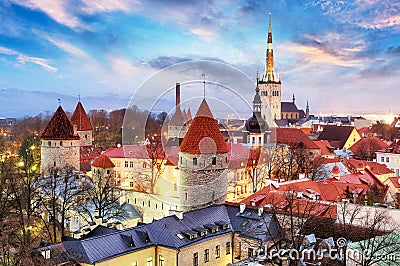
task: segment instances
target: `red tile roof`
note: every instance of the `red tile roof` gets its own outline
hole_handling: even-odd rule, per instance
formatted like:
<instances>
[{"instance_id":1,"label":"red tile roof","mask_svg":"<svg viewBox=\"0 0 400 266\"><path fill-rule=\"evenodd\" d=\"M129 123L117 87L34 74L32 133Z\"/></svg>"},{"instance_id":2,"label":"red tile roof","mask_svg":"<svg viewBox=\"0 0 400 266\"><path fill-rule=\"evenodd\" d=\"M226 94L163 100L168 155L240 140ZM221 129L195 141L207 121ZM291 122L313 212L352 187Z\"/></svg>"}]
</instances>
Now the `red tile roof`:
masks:
<instances>
[{"instance_id":1,"label":"red tile roof","mask_svg":"<svg viewBox=\"0 0 400 266\"><path fill-rule=\"evenodd\" d=\"M228 153L228 148L220 131L217 123L214 118L208 105L205 99L204 99L201 104L180 146L180 151L182 152L194 154L209 153Z\"/></svg>"},{"instance_id":2,"label":"red tile roof","mask_svg":"<svg viewBox=\"0 0 400 266\"><path fill-rule=\"evenodd\" d=\"M75 125L77 125L77 130L80 131L86 131L93 130L93 128L90 122L89 118L86 113L80 101L79 101L73 114L70 119L72 124Z\"/></svg>"},{"instance_id":3,"label":"red tile roof","mask_svg":"<svg viewBox=\"0 0 400 266\"><path fill-rule=\"evenodd\" d=\"M41 139L46 140L74 140L79 139L79 137L76 133L75 135L74 132L73 126L70 120L64 111L61 106L59 106L41 136Z\"/></svg>"},{"instance_id":4,"label":"red tile roof","mask_svg":"<svg viewBox=\"0 0 400 266\"><path fill-rule=\"evenodd\" d=\"M367 168L375 175L391 174L394 173L392 170L388 169L386 165L375 162L367 161L362 161L354 159L346 159L348 160L344 160L343 162L350 172L357 172L357 167L359 162L362 162L366 168Z\"/></svg>"},{"instance_id":5,"label":"red tile roof","mask_svg":"<svg viewBox=\"0 0 400 266\"><path fill-rule=\"evenodd\" d=\"M303 143L305 148L308 149L319 149L319 148L304 132L299 129L295 128L276 128L276 131L273 130L271 134L271 139L275 140L275 137L278 144L279 143L285 144L291 146L295 146L299 144L301 142Z\"/></svg>"},{"instance_id":6,"label":"red tile roof","mask_svg":"<svg viewBox=\"0 0 400 266\"><path fill-rule=\"evenodd\" d=\"M354 155L361 154L365 156L369 156L370 157L374 155L377 150L385 149L389 147L385 142L380 139L371 137L367 137L369 138L365 138L361 139L355 143L349 148L353 153Z\"/></svg>"},{"instance_id":7,"label":"red tile roof","mask_svg":"<svg viewBox=\"0 0 400 266\"><path fill-rule=\"evenodd\" d=\"M104 169L109 168L114 168L115 166L113 162L111 161L109 157L103 154L102 154L95 158L95 159L92 164L92 166L102 168Z\"/></svg>"},{"instance_id":8,"label":"red tile roof","mask_svg":"<svg viewBox=\"0 0 400 266\"><path fill-rule=\"evenodd\" d=\"M313 141L321 150L321 155L327 155L334 154L329 150L335 148L328 142L330 141L324 140L313 140Z\"/></svg>"},{"instance_id":9,"label":"red tile roof","mask_svg":"<svg viewBox=\"0 0 400 266\"><path fill-rule=\"evenodd\" d=\"M394 186L394 187L399 188L400 188L400 177L391 177L390 180Z\"/></svg>"},{"instance_id":10,"label":"red tile roof","mask_svg":"<svg viewBox=\"0 0 400 266\"><path fill-rule=\"evenodd\" d=\"M146 145L142 145L137 144L133 145L124 145L118 148L108 149L104 154L108 156L110 158L128 158L145 159L149 159L149 155L147 150ZM166 156L167 157L163 156L163 159L169 159L174 162L173 158L177 157L178 152L178 148L176 147L166 147L164 148Z\"/></svg>"}]
</instances>

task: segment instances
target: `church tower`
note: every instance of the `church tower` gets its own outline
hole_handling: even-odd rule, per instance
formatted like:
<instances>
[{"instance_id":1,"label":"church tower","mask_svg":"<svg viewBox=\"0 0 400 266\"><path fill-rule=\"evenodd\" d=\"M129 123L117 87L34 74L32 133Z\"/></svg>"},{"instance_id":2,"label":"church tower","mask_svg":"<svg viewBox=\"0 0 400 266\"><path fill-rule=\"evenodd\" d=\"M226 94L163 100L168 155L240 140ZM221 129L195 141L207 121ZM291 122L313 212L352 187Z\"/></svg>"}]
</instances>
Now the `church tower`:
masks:
<instances>
[{"instance_id":1,"label":"church tower","mask_svg":"<svg viewBox=\"0 0 400 266\"><path fill-rule=\"evenodd\" d=\"M204 98L180 146L178 166L180 171L179 186L180 210L187 211L204 207L214 204L219 204L224 203L227 191L228 148L221 133L217 124L205 99Z\"/></svg>"},{"instance_id":2,"label":"church tower","mask_svg":"<svg viewBox=\"0 0 400 266\"><path fill-rule=\"evenodd\" d=\"M66 166L71 166L76 169L80 169L80 145L79 147L80 138L67 115L61 106L59 106L41 136L41 171L44 175L48 175L52 169L56 168L60 169Z\"/></svg>"},{"instance_id":3,"label":"church tower","mask_svg":"<svg viewBox=\"0 0 400 266\"><path fill-rule=\"evenodd\" d=\"M281 119L281 83L279 75L274 72L274 60L272 42L272 15L270 14L267 40L266 59L266 63L265 70L264 74L259 82L260 91L262 103L261 113L263 119L269 120L271 114L271 119Z\"/></svg>"},{"instance_id":4,"label":"church tower","mask_svg":"<svg viewBox=\"0 0 400 266\"><path fill-rule=\"evenodd\" d=\"M262 118L261 113L261 109L262 103L261 98L259 94L260 89L259 88L259 82L257 77L256 93L254 97L253 104L253 115L247 120L245 124L245 128L243 131L243 142L248 144L252 147L257 147L265 145L269 142L269 127L266 121Z\"/></svg>"},{"instance_id":5,"label":"church tower","mask_svg":"<svg viewBox=\"0 0 400 266\"><path fill-rule=\"evenodd\" d=\"M73 126L76 127L77 132L80 138L80 145L81 147L88 146L92 146L93 134L92 136L93 128L83 106L80 101L79 101L73 114L70 119Z\"/></svg>"}]
</instances>

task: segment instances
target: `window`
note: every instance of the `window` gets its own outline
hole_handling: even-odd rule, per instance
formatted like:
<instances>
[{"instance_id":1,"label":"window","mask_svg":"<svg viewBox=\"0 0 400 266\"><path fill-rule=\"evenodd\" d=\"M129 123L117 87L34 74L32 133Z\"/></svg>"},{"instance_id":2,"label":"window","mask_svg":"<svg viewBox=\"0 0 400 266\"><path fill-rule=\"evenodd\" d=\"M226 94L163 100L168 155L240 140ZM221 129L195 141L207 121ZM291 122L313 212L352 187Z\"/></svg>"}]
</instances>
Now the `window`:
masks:
<instances>
[{"instance_id":1,"label":"window","mask_svg":"<svg viewBox=\"0 0 400 266\"><path fill-rule=\"evenodd\" d=\"M134 187L134 182L130 182L130 187Z\"/></svg>"},{"instance_id":2,"label":"window","mask_svg":"<svg viewBox=\"0 0 400 266\"><path fill-rule=\"evenodd\" d=\"M125 161L125 166L127 169L128 165L128 161Z\"/></svg>"},{"instance_id":3,"label":"window","mask_svg":"<svg viewBox=\"0 0 400 266\"><path fill-rule=\"evenodd\" d=\"M63 146L63 141L60 141L60 146Z\"/></svg>"},{"instance_id":4,"label":"window","mask_svg":"<svg viewBox=\"0 0 400 266\"><path fill-rule=\"evenodd\" d=\"M51 141L48 141L48 146L51 146Z\"/></svg>"},{"instance_id":5,"label":"window","mask_svg":"<svg viewBox=\"0 0 400 266\"><path fill-rule=\"evenodd\" d=\"M197 158L193 158L193 165L197 165Z\"/></svg>"},{"instance_id":6,"label":"window","mask_svg":"<svg viewBox=\"0 0 400 266\"><path fill-rule=\"evenodd\" d=\"M50 259L51 254L50 253L50 248L49 250L45 250L41 252L42 256L46 259Z\"/></svg>"},{"instance_id":7,"label":"window","mask_svg":"<svg viewBox=\"0 0 400 266\"><path fill-rule=\"evenodd\" d=\"M180 158L180 163L181 165L183 160L181 156Z\"/></svg>"},{"instance_id":8,"label":"window","mask_svg":"<svg viewBox=\"0 0 400 266\"><path fill-rule=\"evenodd\" d=\"M381 162L384 162L385 161L383 156L382 158L381 156Z\"/></svg>"},{"instance_id":9,"label":"window","mask_svg":"<svg viewBox=\"0 0 400 266\"><path fill-rule=\"evenodd\" d=\"M252 248L248 248L248 257L252 257L253 255L253 249Z\"/></svg>"},{"instance_id":10,"label":"window","mask_svg":"<svg viewBox=\"0 0 400 266\"><path fill-rule=\"evenodd\" d=\"M134 167L134 165L133 161L128 162L131 164L129 165L131 169L132 168Z\"/></svg>"},{"instance_id":11,"label":"window","mask_svg":"<svg viewBox=\"0 0 400 266\"><path fill-rule=\"evenodd\" d=\"M54 161L54 167L56 167L56 161Z\"/></svg>"},{"instance_id":12,"label":"window","mask_svg":"<svg viewBox=\"0 0 400 266\"><path fill-rule=\"evenodd\" d=\"M262 137L260 135L259 140L259 144L262 144Z\"/></svg>"},{"instance_id":13,"label":"window","mask_svg":"<svg viewBox=\"0 0 400 266\"><path fill-rule=\"evenodd\" d=\"M212 160L212 165L216 165L216 157L213 157Z\"/></svg>"},{"instance_id":14,"label":"window","mask_svg":"<svg viewBox=\"0 0 400 266\"><path fill-rule=\"evenodd\" d=\"M159 266L164 266L165 264L165 260L164 256L160 255L159 258Z\"/></svg>"},{"instance_id":15,"label":"window","mask_svg":"<svg viewBox=\"0 0 400 266\"><path fill-rule=\"evenodd\" d=\"M86 133L85 135L85 139L87 140L88 139L88 135Z\"/></svg>"},{"instance_id":16,"label":"window","mask_svg":"<svg viewBox=\"0 0 400 266\"><path fill-rule=\"evenodd\" d=\"M209 262L209 249L205 249L204 254L204 262Z\"/></svg>"},{"instance_id":17,"label":"window","mask_svg":"<svg viewBox=\"0 0 400 266\"><path fill-rule=\"evenodd\" d=\"M143 162L143 168L147 168L147 166L146 162Z\"/></svg>"},{"instance_id":18,"label":"window","mask_svg":"<svg viewBox=\"0 0 400 266\"><path fill-rule=\"evenodd\" d=\"M389 157L386 157L386 162L389 163Z\"/></svg>"},{"instance_id":19,"label":"window","mask_svg":"<svg viewBox=\"0 0 400 266\"><path fill-rule=\"evenodd\" d=\"M133 261L135 262L132 262L132 266L138 266L138 262L137 261Z\"/></svg>"},{"instance_id":20,"label":"window","mask_svg":"<svg viewBox=\"0 0 400 266\"><path fill-rule=\"evenodd\" d=\"M255 137L252 137L252 143L255 144Z\"/></svg>"},{"instance_id":21,"label":"window","mask_svg":"<svg viewBox=\"0 0 400 266\"><path fill-rule=\"evenodd\" d=\"M152 257L148 257L150 258L147 258L147 264L145 265L149 266L153 266L153 264Z\"/></svg>"},{"instance_id":22,"label":"window","mask_svg":"<svg viewBox=\"0 0 400 266\"><path fill-rule=\"evenodd\" d=\"M220 258L220 245L217 245L216 248L215 252L216 258Z\"/></svg>"},{"instance_id":23,"label":"window","mask_svg":"<svg viewBox=\"0 0 400 266\"><path fill-rule=\"evenodd\" d=\"M198 252L195 252L193 255L193 266L198 266Z\"/></svg>"},{"instance_id":24,"label":"window","mask_svg":"<svg viewBox=\"0 0 400 266\"><path fill-rule=\"evenodd\" d=\"M226 255L230 254L231 252L231 243L230 242L226 242Z\"/></svg>"}]
</instances>

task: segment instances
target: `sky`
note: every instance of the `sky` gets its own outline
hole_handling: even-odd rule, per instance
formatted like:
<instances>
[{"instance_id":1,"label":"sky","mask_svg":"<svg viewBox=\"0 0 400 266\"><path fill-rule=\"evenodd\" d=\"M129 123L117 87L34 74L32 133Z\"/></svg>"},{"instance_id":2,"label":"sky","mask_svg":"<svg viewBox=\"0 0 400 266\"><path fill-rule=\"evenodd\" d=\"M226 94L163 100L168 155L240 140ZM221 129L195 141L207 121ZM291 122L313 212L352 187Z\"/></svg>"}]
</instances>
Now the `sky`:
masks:
<instances>
[{"instance_id":1,"label":"sky","mask_svg":"<svg viewBox=\"0 0 400 266\"><path fill-rule=\"evenodd\" d=\"M58 98L66 111L73 111L79 96L86 110L95 109L109 110L127 107L132 99L138 99L139 108L144 108L155 101L151 88L143 89L143 84L164 69L178 63L206 60L223 64L236 69L255 83L256 71L264 72L266 44L269 12L272 18L275 72L279 73L282 81L282 99L289 102L295 93L298 108L304 108L308 98L311 114L324 114L399 113L400 57L400 2L391 0L365 0L343 1L317 0L313 1L283 0L248 1L244 0L206 0L200 1L158 0L0 0L0 117L13 117L34 116L41 112L54 112L58 105ZM245 86L238 91L250 104L254 93L254 87ZM173 97L169 97L156 111L173 107ZM220 81L228 75L222 71L217 73ZM182 92L183 99L193 97L192 93ZM211 76L212 69L204 69L207 78ZM208 95L218 94L210 86ZM166 89L171 87L170 83L162 84Z\"/></svg>"}]
</instances>

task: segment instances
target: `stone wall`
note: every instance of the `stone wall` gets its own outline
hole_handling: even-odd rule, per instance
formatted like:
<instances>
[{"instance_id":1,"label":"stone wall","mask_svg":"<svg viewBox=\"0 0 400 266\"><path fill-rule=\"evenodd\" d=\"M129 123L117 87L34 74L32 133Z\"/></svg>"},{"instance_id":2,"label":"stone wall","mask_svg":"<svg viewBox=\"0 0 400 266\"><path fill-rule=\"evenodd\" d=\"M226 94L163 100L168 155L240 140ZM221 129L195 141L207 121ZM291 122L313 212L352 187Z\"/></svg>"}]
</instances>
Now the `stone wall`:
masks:
<instances>
[{"instance_id":1,"label":"stone wall","mask_svg":"<svg viewBox=\"0 0 400 266\"><path fill-rule=\"evenodd\" d=\"M79 140L41 140L41 172L46 175L48 175L53 167L62 168L66 166L71 166L79 170L80 168L80 153Z\"/></svg>"},{"instance_id":2,"label":"stone wall","mask_svg":"<svg viewBox=\"0 0 400 266\"><path fill-rule=\"evenodd\" d=\"M80 146L92 146L93 143L92 142L93 138L92 131L90 130L86 131L77 131L78 134L80 138Z\"/></svg>"},{"instance_id":3,"label":"stone wall","mask_svg":"<svg viewBox=\"0 0 400 266\"><path fill-rule=\"evenodd\" d=\"M196 209L200 207L205 207L214 204L224 203L226 196L228 187L227 172L227 153L217 154L190 154L180 152L178 165L180 170L180 177L178 187L178 192L181 206L184 211Z\"/></svg>"},{"instance_id":4,"label":"stone wall","mask_svg":"<svg viewBox=\"0 0 400 266\"><path fill-rule=\"evenodd\" d=\"M144 223L149 223L153 221L153 219L159 219L169 215L169 210L175 210L179 209L178 202L179 204L178 198L169 197L162 195L155 195L149 194L145 192L141 192L133 190L122 189L121 203L125 202L130 204L134 206L142 215L142 219Z\"/></svg>"}]
</instances>

